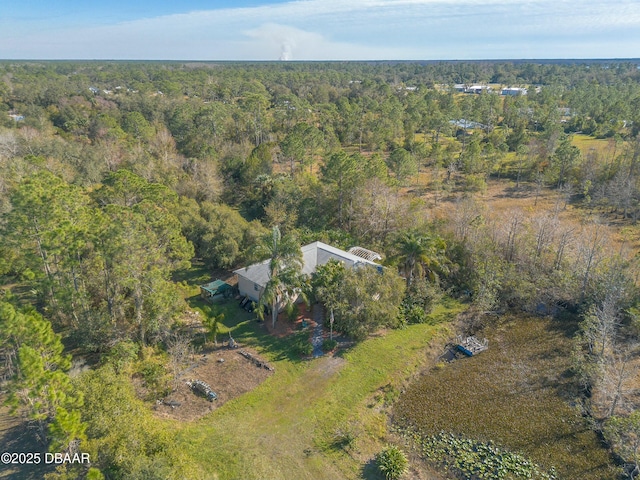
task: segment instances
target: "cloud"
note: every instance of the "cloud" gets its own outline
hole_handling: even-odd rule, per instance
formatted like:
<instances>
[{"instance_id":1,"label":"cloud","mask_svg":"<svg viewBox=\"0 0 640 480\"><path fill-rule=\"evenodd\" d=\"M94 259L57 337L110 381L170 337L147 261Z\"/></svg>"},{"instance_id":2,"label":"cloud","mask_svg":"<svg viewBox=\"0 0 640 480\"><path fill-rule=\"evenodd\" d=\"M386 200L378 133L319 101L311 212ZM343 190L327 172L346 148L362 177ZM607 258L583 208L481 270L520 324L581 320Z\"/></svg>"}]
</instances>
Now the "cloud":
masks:
<instances>
[{"instance_id":1,"label":"cloud","mask_svg":"<svg viewBox=\"0 0 640 480\"><path fill-rule=\"evenodd\" d=\"M250 48L259 53L262 58L277 59L285 53L290 56L286 59L325 60L369 59L376 58L394 58L402 54L402 50L389 48L380 48L344 42L333 41L320 34L285 25L269 23L247 31L243 32L252 42L249 42Z\"/></svg>"},{"instance_id":2,"label":"cloud","mask_svg":"<svg viewBox=\"0 0 640 480\"><path fill-rule=\"evenodd\" d=\"M587 57L600 56L618 57L635 56L640 49L640 1L623 0L613 4L600 0L405 0L299 0L262 6L196 11L105 25L89 25L84 28L58 28L51 24L48 31L0 23L0 58L84 58L240 60L276 60L283 56L298 60L497 58Z\"/></svg>"}]
</instances>

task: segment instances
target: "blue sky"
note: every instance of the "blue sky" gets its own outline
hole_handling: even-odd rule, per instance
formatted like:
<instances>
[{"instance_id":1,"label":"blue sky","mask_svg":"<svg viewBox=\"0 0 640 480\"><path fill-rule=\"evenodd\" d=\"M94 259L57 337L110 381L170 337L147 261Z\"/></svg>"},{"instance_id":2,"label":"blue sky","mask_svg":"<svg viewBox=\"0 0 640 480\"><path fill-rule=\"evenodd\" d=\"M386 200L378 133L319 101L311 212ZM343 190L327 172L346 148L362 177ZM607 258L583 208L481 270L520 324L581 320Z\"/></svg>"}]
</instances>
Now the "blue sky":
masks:
<instances>
[{"instance_id":1,"label":"blue sky","mask_svg":"<svg viewBox=\"0 0 640 480\"><path fill-rule=\"evenodd\" d=\"M557 58L623 58L640 57L640 0L607 1L603 0L318 0L276 1L253 0L225 1L199 0L106 0L99 2L72 0L0 0L0 59L122 59L179 60L363 60Z\"/></svg>"}]
</instances>

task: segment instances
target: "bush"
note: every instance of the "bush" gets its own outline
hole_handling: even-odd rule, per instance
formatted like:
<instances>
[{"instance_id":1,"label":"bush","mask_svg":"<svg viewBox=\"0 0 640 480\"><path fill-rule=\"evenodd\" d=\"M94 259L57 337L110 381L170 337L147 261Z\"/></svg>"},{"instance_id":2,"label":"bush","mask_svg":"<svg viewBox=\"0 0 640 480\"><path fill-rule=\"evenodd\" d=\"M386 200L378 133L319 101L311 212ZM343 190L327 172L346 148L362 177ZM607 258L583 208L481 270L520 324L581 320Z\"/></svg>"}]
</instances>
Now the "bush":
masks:
<instances>
[{"instance_id":1,"label":"bush","mask_svg":"<svg viewBox=\"0 0 640 480\"><path fill-rule=\"evenodd\" d=\"M427 315L422 307L418 305L413 305L406 309L405 310L405 319L408 324L419 324L426 323L428 319Z\"/></svg>"},{"instance_id":2,"label":"bush","mask_svg":"<svg viewBox=\"0 0 640 480\"><path fill-rule=\"evenodd\" d=\"M293 345L293 348L296 353L301 356L310 356L313 352L313 345L310 343L307 332L301 332L301 335L298 335Z\"/></svg>"},{"instance_id":3,"label":"bush","mask_svg":"<svg viewBox=\"0 0 640 480\"><path fill-rule=\"evenodd\" d=\"M117 373L121 372L135 361L138 355L139 349L139 345L133 342L124 340L119 342L109 350L105 358L105 362L111 364Z\"/></svg>"},{"instance_id":4,"label":"bush","mask_svg":"<svg viewBox=\"0 0 640 480\"><path fill-rule=\"evenodd\" d=\"M437 282L432 282L425 278L416 278L407 289L402 305L402 312L408 324L425 323L429 321L428 316L433 310L436 305L441 302L443 295L442 290Z\"/></svg>"},{"instance_id":5,"label":"bush","mask_svg":"<svg viewBox=\"0 0 640 480\"><path fill-rule=\"evenodd\" d=\"M399 478L408 471L408 460L404 452L397 447L392 445L385 448L376 456L376 461L380 470L384 475L387 480L395 480Z\"/></svg>"},{"instance_id":6,"label":"bush","mask_svg":"<svg viewBox=\"0 0 640 480\"><path fill-rule=\"evenodd\" d=\"M134 388L128 376L116 373L111 365L106 365L95 370L89 370L73 379L86 401L81 410L83 419L88 425L86 432L87 441L83 443L82 450L90 454L92 471L86 473L86 479L99 480L104 478L115 479L151 479L204 478L203 474L181 449L175 447L175 432L170 425L157 421L150 408L137 398ZM67 479L85 478L84 474L65 477ZM104 475L99 476L98 468Z\"/></svg>"},{"instance_id":7,"label":"bush","mask_svg":"<svg viewBox=\"0 0 640 480\"><path fill-rule=\"evenodd\" d=\"M465 179L465 183L464 187L466 192L477 192L486 193L487 185L484 176L477 174L468 174Z\"/></svg>"},{"instance_id":8,"label":"bush","mask_svg":"<svg viewBox=\"0 0 640 480\"><path fill-rule=\"evenodd\" d=\"M495 479L524 479L555 480L556 476L555 469L551 468L549 472L543 471L542 467L521 455L499 447L491 442L484 443L445 433L429 437L422 437L418 432L409 433L417 442L422 451L423 457L440 465L450 472L462 478Z\"/></svg>"},{"instance_id":9,"label":"bush","mask_svg":"<svg viewBox=\"0 0 640 480\"><path fill-rule=\"evenodd\" d=\"M333 350L337 347L337 341L332 339L325 339L323 342L322 346L322 350L325 352L329 352Z\"/></svg>"},{"instance_id":10,"label":"bush","mask_svg":"<svg viewBox=\"0 0 640 480\"><path fill-rule=\"evenodd\" d=\"M164 397L171 392L169 377L165 367L158 359L150 358L140 363L139 372L143 379L144 385L148 391L148 398L152 400Z\"/></svg>"},{"instance_id":11,"label":"bush","mask_svg":"<svg viewBox=\"0 0 640 480\"><path fill-rule=\"evenodd\" d=\"M298 353L302 356L308 356L312 354L313 352L313 346L310 342L306 341L308 342L300 342L296 345L296 349Z\"/></svg>"}]
</instances>

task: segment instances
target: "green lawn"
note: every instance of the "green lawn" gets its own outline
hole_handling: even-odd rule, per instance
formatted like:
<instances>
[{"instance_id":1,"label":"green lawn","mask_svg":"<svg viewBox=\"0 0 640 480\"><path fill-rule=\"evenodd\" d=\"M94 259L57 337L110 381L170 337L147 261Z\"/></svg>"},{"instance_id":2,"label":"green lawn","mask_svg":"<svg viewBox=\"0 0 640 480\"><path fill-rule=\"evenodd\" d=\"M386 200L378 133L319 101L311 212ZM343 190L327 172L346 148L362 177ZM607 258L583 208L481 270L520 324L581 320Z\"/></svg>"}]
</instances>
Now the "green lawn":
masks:
<instances>
[{"instance_id":1,"label":"green lawn","mask_svg":"<svg viewBox=\"0 0 640 480\"><path fill-rule=\"evenodd\" d=\"M591 154L597 154L600 160L610 162L614 152L618 155L621 153L624 146L622 142L616 146L614 139L598 139L588 135L580 134L574 134L572 137L572 144L580 149L583 157L585 157Z\"/></svg>"},{"instance_id":2,"label":"green lawn","mask_svg":"<svg viewBox=\"0 0 640 480\"><path fill-rule=\"evenodd\" d=\"M394 399L400 385L424 366L429 342L443 326L415 325L371 338L334 357L324 357L310 361L299 360L291 351L289 341L268 336L232 302L217 307L218 311L224 311L226 324L240 343L251 345L275 367L275 374L253 391L229 402L198 422L180 427L176 448L184 449L206 472L205 478L233 479L314 479L361 478L364 471L367 478L376 478L370 469L363 470L364 465L384 444L387 426L386 403ZM439 319L452 318L464 307L454 302L449 302L448 306L439 308L433 315Z\"/></svg>"}]
</instances>

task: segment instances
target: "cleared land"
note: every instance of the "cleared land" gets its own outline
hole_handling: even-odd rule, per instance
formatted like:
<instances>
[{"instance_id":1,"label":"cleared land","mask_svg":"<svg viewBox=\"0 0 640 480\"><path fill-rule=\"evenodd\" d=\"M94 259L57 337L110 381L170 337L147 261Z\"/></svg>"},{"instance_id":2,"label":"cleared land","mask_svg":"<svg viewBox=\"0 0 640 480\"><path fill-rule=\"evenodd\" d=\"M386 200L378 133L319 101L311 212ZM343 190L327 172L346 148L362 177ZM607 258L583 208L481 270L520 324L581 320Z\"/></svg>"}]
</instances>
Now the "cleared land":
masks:
<instances>
[{"instance_id":1,"label":"cleared land","mask_svg":"<svg viewBox=\"0 0 640 480\"><path fill-rule=\"evenodd\" d=\"M311 361L302 361L291 350L290 340L265 334L255 321L245 320L230 326L237 341L253 348L275 367L276 372L254 390L233 400L199 421L181 426L176 448L182 448L201 466L206 478L233 479L325 479L378 478L376 469L372 467L371 460L387 439L387 408L398 395L403 383L428 363L429 343L442 326L415 325L371 338L336 356L327 356ZM453 319L462 308L458 303L452 302L434 312L433 319Z\"/></svg>"},{"instance_id":2,"label":"cleared land","mask_svg":"<svg viewBox=\"0 0 640 480\"><path fill-rule=\"evenodd\" d=\"M192 357L192 364L183 374L176 390L164 399L164 403L155 405L154 409L158 416L185 421L195 420L220 407L226 402L251 390L268 378L273 373L266 369L258 367L239 354L239 349L230 350L224 346ZM219 397L212 403L202 396L196 395L187 384L187 380L201 380L207 383Z\"/></svg>"}]
</instances>

